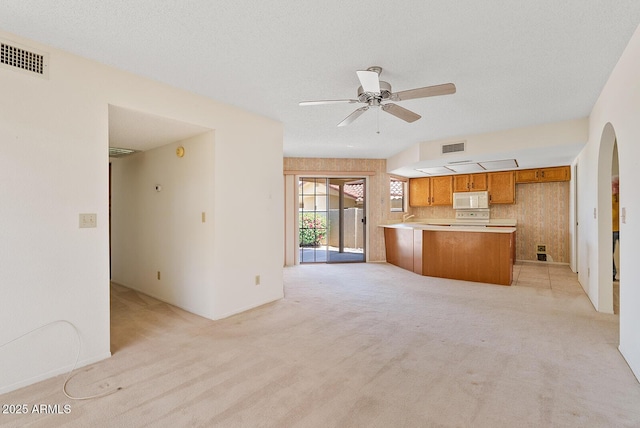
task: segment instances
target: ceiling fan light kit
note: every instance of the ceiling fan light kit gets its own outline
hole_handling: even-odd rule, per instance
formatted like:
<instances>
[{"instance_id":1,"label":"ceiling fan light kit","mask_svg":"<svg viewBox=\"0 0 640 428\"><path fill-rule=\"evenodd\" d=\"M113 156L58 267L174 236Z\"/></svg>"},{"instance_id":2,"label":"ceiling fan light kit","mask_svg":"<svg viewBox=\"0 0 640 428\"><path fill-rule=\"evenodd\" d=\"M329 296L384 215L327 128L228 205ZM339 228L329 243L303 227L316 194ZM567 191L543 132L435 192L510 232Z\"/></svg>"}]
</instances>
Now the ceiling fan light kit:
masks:
<instances>
[{"instance_id":1,"label":"ceiling fan light kit","mask_svg":"<svg viewBox=\"0 0 640 428\"><path fill-rule=\"evenodd\" d=\"M358 98L356 99L322 100L300 102L299 105L303 106L345 103L360 103L366 105L357 109L337 125L345 126L350 124L371 107L379 107L384 111L409 123L416 121L422 117L414 112L388 101L393 101L397 102L412 99L453 94L457 91L454 83L449 83L407 90L393 93L391 85L387 82L378 80L383 68L374 65L366 70L360 70L356 72L361 85L357 90Z\"/></svg>"}]
</instances>

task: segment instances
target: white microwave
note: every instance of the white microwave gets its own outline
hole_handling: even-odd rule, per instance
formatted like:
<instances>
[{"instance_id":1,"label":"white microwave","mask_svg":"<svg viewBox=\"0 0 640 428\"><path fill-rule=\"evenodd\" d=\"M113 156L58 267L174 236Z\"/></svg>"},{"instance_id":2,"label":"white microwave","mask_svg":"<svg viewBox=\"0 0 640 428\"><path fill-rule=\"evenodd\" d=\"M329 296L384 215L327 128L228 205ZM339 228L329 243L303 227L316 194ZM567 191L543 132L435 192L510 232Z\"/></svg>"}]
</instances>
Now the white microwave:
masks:
<instances>
[{"instance_id":1,"label":"white microwave","mask_svg":"<svg viewBox=\"0 0 640 428\"><path fill-rule=\"evenodd\" d=\"M489 209L489 197L487 191L481 191L479 192L453 192L453 209Z\"/></svg>"}]
</instances>

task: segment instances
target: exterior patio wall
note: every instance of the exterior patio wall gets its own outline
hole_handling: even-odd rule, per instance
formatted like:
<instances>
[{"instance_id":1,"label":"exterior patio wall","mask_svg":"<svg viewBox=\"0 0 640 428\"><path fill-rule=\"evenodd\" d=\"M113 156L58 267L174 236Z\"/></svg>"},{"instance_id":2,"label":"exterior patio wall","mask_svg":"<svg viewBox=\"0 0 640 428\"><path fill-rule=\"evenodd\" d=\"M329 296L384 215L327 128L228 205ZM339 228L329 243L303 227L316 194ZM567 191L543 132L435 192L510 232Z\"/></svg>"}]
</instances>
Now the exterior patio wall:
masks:
<instances>
[{"instance_id":1,"label":"exterior patio wall","mask_svg":"<svg viewBox=\"0 0 640 428\"><path fill-rule=\"evenodd\" d=\"M345 248L364 248L364 243L361 222L364 214L364 210L359 208L349 208L344 210L344 222L343 226L344 232L344 244ZM339 210L329 210L329 226L328 245L334 247L339 247Z\"/></svg>"}]
</instances>

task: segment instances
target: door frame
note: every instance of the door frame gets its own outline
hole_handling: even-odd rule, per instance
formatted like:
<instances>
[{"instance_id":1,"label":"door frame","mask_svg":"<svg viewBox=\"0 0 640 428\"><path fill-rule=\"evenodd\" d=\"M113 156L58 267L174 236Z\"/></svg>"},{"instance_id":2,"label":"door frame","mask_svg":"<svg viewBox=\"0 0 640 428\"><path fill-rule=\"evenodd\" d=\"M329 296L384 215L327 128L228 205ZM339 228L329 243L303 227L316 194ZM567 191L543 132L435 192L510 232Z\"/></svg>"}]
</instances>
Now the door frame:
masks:
<instances>
[{"instance_id":1,"label":"door frame","mask_svg":"<svg viewBox=\"0 0 640 428\"><path fill-rule=\"evenodd\" d=\"M328 179L332 178L347 179L360 179L364 180L364 193L365 197L364 206L364 219L370 218L370 205L365 201L370 192L370 178L372 174L365 172L343 173L306 172L299 171L294 174L285 174L285 246L284 250L285 254L285 266L296 265L300 265L299 238L299 223L298 219L299 211L299 200L298 183L301 178L313 178ZM363 228L364 238L364 258L363 262L368 262L369 246L369 241L367 238L370 232L370 222L366 220Z\"/></svg>"},{"instance_id":2,"label":"door frame","mask_svg":"<svg viewBox=\"0 0 640 428\"><path fill-rule=\"evenodd\" d=\"M360 263L366 262L367 222L367 178L363 176L361 177L330 177L326 178L328 185L332 179L343 180L363 181L363 198L362 207L363 213L362 226L353 229L361 230L363 234L362 240L362 247L363 251L362 260L330 260L330 254L328 251L326 263ZM344 242L344 231L345 227L344 222L344 192L342 188L339 192L339 198L340 198L338 210L339 210L339 233L340 249L342 249ZM329 211L332 207L331 204L329 199L328 204ZM329 227L328 229L329 233L331 231Z\"/></svg>"}]
</instances>

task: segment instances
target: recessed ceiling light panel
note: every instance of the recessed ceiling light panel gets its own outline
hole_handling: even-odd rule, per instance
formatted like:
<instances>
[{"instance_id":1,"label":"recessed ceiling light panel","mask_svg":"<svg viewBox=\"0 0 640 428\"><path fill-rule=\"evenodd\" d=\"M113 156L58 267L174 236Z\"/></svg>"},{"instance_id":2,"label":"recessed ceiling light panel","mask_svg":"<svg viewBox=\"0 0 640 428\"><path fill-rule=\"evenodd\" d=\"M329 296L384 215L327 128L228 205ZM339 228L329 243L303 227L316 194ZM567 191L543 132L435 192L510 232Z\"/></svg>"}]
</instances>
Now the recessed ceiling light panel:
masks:
<instances>
[{"instance_id":1,"label":"recessed ceiling light panel","mask_svg":"<svg viewBox=\"0 0 640 428\"><path fill-rule=\"evenodd\" d=\"M518 167L517 161L514 159L508 159L506 160L491 161L481 162L478 163L486 170L499 170L514 169Z\"/></svg>"},{"instance_id":2,"label":"recessed ceiling light panel","mask_svg":"<svg viewBox=\"0 0 640 428\"><path fill-rule=\"evenodd\" d=\"M481 172L485 170L482 166L477 163L467 163L463 164L450 164L445 167L456 173L464 173Z\"/></svg>"},{"instance_id":3,"label":"recessed ceiling light panel","mask_svg":"<svg viewBox=\"0 0 640 428\"><path fill-rule=\"evenodd\" d=\"M424 173L428 175L435 175L450 174L451 170L445 167L433 167L429 168L422 168L416 169L419 171Z\"/></svg>"}]
</instances>

